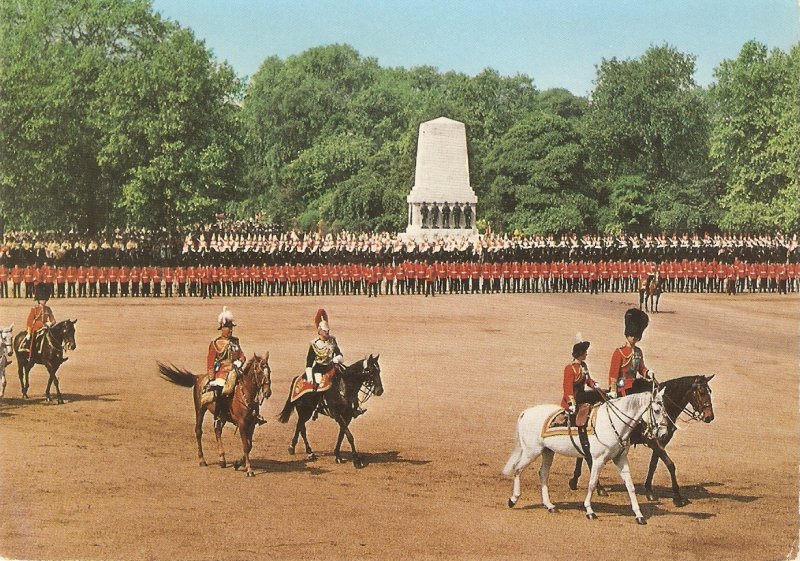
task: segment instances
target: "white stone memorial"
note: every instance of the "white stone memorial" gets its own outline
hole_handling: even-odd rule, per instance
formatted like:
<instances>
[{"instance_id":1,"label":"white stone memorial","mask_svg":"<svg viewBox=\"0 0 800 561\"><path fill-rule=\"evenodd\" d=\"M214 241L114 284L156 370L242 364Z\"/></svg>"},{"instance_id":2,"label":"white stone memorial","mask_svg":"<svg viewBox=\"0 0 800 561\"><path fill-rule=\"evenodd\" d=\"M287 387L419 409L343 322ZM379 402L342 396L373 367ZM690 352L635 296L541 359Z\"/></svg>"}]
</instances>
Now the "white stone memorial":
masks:
<instances>
[{"instance_id":1,"label":"white stone memorial","mask_svg":"<svg viewBox=\"0 0 800 561\"><path fill-rule=\"evenodd\" d=\"M477 237L476 210L477 198L470 184L465 123L441 117L434 120L422 123L419 128L419 133L414 186L407 197L408 209L407 238Z\"/></svg>"}]
</instances>

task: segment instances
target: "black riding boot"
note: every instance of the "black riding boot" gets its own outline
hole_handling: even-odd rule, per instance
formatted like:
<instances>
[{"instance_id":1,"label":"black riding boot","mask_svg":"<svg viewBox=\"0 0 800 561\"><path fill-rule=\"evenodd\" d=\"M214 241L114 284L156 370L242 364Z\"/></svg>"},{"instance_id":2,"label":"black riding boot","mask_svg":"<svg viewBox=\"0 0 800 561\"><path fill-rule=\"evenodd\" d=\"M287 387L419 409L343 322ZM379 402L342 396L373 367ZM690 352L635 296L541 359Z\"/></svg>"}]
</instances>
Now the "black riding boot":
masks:
<instances>
[{"instance_id":1,"label":"black riding boot","mask_svg":"<svg viewBox=\"0 0 800 561\"><path fill-rule=\"evenodd\" d=\"M578 433L581 446L583 450L584 458L590 471L592 467L592 455L591 455L587 432L585 427L578 428Z\"/></svg>"}]
</instances>

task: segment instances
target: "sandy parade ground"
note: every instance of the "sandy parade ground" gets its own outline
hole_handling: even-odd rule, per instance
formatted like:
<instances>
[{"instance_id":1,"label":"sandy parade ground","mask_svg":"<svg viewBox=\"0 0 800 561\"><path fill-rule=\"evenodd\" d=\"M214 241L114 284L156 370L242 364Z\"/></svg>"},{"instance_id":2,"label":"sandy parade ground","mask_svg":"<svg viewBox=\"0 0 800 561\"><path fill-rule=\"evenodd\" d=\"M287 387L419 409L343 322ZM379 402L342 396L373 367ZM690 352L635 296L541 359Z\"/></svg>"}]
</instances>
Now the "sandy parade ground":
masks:
<instances>
[{"instance_id":1,"label":"sandy parade ground","mask_svg":"<svg viewBox=\"0 0 800 561\"><path fill-rule=\"evenodd\" d=\"M576 492L566 486L574 461L557 457L550 477L550 494L560 511L551 515L541 506L537 460L523 475L523 495L514 510L507 507L512 482L499 474L513 448L516 418L527 406L561 401L561 376L577 332L592 342L587 363L595 377L605 383L612 350L623 343L623 317L635 294L501 294L493 295L298 297L268 298L50 300L57 319L77 318L77 346L59 372L65 405L44 402L46 373L41 365L32 370L30 400L22 400L14 362L0 412L0 556L15 559L568 559L778 560L797 557L800 433L798 410L798 361L800 346L800 295L665 294L641 344L647 364L662 380L689 374L711 374L715 420L710 424L685 421L669 447L689 506L672 505L668 472L660 465L655 480L659 501L649 503L641 490L650 454L643 446L630 451L631 466L647 526L637 526L614 465L605 465L601 480L612 485L610 496L593 498L598 521L588 521L582 513L587 477ZM256 429L252 455L256 477L218 467L210 416L206 417L205 448L210 467L197 466L191 391L160 379L155 366L159 359L201 374L209 341L216 336L216 318L223 304L232 308L246 355L269 351L274 393L261 410L270 423ZM334 463L335 423L323 417L308 426L318 460L312 463L287 451L296 416L286 426L276 421L294 375L301 373L318 307L324 307L348 363L379 352L385 394L368 400L366 414L351 425L367 466ZM14 322L15 333L24 328L30 301L1 300L0 327ZM229 461L241 455L240 439L228 424L224 441Z\"/></svg>"}]
</instances>

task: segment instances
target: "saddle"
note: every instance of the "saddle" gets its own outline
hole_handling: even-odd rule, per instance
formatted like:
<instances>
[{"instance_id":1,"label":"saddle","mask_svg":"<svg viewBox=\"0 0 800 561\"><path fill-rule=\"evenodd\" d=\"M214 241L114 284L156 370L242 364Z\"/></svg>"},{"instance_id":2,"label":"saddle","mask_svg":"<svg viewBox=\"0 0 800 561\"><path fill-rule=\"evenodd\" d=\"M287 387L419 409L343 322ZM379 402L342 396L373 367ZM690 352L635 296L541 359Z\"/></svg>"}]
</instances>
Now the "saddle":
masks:
<instances>
[{"instance_id":1,"label":"saddle","mask_svg":"<svg viewBox=\"0 0 800 561\"><path fill-rule=\"evenodd\" d=\"M322 378L319 384L315 384L306 380L304 376L296 376L292 383L292 388L290 396L290 401L295 401L305 394L315 392L324 392L331 388L332 384L331 380L336 371L336 367L334 366L322 374Z\"/></svg>"},{"instance_id":2,"label":"saddle","mask_svg":"<svg viewBox=\"0 0 800 561\"><path fill-rule=\"evenodd\" d=\"M542 428L542 437L559 436L566 436L570 435L577 436L578 432L578 427L586 427L587 436L593 434L597 412L600 404L591 405L589 404L580 404L574 419L568 419L569 414L564 409L560 409L551 414L547 419Z\"/></svg>"}]
</instances>

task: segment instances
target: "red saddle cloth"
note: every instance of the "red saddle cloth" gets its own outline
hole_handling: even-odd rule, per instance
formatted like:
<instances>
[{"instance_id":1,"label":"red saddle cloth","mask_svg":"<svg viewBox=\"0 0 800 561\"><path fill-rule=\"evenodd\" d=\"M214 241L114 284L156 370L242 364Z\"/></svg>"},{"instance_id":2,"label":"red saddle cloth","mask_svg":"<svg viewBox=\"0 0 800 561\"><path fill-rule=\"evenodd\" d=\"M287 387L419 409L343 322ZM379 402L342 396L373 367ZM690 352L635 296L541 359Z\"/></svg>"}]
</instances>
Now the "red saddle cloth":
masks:
<instances>
[{"instance_id":1,"label":"red saddle cloth","mask_svg":"<svg viewBox=\"0 0 800 561\"><path fill-rule=\"evenodd\" d=\"M293 382L290 400L293 401L308 393L315 392L323 392L329 389L332 384L331 379L335 372L335 368L331 368L327 372L323 373L321 382L316 386L312 383L307 381L303 375L296 377Z\"/></svg>"}]
</instances>

